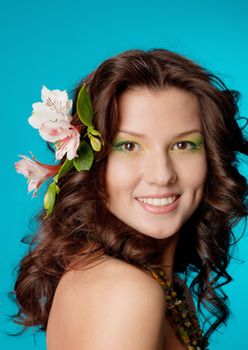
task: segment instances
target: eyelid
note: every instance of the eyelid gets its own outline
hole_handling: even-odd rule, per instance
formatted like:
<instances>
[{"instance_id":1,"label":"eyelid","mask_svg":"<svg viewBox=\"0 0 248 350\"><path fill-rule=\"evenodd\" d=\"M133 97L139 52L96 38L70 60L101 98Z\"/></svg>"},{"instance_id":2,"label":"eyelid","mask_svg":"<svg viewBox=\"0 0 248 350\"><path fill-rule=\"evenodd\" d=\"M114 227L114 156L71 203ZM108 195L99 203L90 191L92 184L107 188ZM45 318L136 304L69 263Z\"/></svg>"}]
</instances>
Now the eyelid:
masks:
<instances>
[{"instance_id":1,"label":"eyelid","mask_svg":"<svg viewBox=\"0 0 248 350\"><path fill-rule=\"evenodd\" d=\"M113 143L113 147L117 149L126 144L129 144L130 143L138 145L140 147L141 147L143 146L139 143L133 140L121 140L123 141L119 140L121 141L117 141ZM128 152L127 150L126 152Z\"/></svg>"},{"instance_id":2,"label":"eyelid","mask_svg":"<svg viewBox=\"0 0 248 350\"><path fill-rule=\"evenodd\" d=\"M197 136L193 137L195 138L189 139L180 139L173 143L171 147L181 142L191 144L192 148L192 149L197 148L203 143L203 139L201 135ZM130 139L118 139L117 137L116 141L114 140L113 144L112 144L114 148L116 148L120 147L124 144L132 143L138 145L139 147L146 148L143 144L136 140Z\"/></svg>"},{"instance_id":3,"label":"eyelid","mask_svg":"<svg viewBox=\"0 0 248 350\"><path fill-rule=\"evenodd\" d=\"M196 144L196 141L194 140L183 139L179 140L172 144L176 144L181 142L190 143Z\"/></svg>"},{"instance_id":4,"label":"eyelid","mask_svg":"<svg viewBox=\"0 0 248 350\"><path fill-rule=\"evenodd\" d=\"M201 146L202 142L202 139L200 139L197 143L196 140L191 140L183 139L185 140L181 139L183 140L178 140L177 142L173 143L172 147L180 143L184 143L189 144L192 146L190 149L195 149ZM186 150L181 150L184 151Z\"/></svg>"}]
</instances>

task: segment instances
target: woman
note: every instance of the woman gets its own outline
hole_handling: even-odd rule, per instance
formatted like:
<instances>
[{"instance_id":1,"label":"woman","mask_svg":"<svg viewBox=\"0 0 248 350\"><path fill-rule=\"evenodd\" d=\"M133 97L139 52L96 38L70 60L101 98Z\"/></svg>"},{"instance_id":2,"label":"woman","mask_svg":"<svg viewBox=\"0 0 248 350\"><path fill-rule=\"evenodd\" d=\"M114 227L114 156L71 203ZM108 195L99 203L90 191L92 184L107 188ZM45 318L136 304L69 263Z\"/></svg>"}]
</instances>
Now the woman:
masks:
<instances>
[{"instance_id":1,"label":"woman","mask_svg":"<svg viewBox=\"0 0 248 350\"><path fill-rule=\"evenodd\" d=\"M56 129L57 117L50 118L49 123L36 119L39 104L29 121L49 144L55 141L56 159L61 160L60 165L47 167L43 180L55 174L54 181L49 187L45 199L46 217L43 210L39 214L40 230L30 243L32 250L22 259L14 291L20 311L13 318L25 327L38 326L47 333L47 350L80 349L125 349L160 350L207 349L209 336L229 317L228 299L221 286L232 281L227 269L230 258L229 249L233 239L232 228L247 215L247 182L237 169L237 152L248 155L248 144L238 123L238 92L228 89L220 79L187 58L163 49L148 50L129 50L105 61L93 72L83 79L75 90L71 119L68 113L72 104L67 100L61 113L60 128ZM191 292L198 298L197 308L200 313L204 307L215 317L204 335L199 328ZM59 91L43 90L46 107L58 112ZM186 287L189 272L196 273L190 287ZM37 185L29 181L29 190L38 188L42 181ZM86 152L89 167L83 167ZM88 141L78 146L84 136ZM30 172L22 172L27 178Z\"/></svg>"}]
</instances>

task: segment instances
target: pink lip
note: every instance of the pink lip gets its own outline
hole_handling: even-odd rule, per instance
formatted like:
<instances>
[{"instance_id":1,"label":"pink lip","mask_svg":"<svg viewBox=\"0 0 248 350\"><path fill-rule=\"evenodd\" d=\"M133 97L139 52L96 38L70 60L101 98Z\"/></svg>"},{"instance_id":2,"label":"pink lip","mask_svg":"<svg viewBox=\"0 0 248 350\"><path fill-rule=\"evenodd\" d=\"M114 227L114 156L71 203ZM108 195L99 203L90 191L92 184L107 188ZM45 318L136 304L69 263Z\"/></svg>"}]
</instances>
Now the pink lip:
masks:
<instances>
[{"instance_id":1,"label":"pink lip","mask_svg":"<svg viewBox=\"0 0 248 350\"><path fill-rule=\"evenodd\" d=\"M179 203L179 200L180 196L178 196L178 198L173 203L162 207L154 206L150 204L142 202L137 199L136 199L138 203L139 203L142 208L151 213L156 214L163 214L168 213L176 209ZM141 196L140 198L142 198ZM143 198L145 198L144 196Z\"/></svg>"},{"instance_id":2,"label":"pink lip","mask_svg":"<svg viewBox=\"0 0 248 350\"><path fill-rule=\"evenodd\" d=\"M135 198L163 198L175 196L179 196L179 194L177 193L166 193L164 194L153 194L145 196L139 196Z\"/></svg>"}]
</instances>

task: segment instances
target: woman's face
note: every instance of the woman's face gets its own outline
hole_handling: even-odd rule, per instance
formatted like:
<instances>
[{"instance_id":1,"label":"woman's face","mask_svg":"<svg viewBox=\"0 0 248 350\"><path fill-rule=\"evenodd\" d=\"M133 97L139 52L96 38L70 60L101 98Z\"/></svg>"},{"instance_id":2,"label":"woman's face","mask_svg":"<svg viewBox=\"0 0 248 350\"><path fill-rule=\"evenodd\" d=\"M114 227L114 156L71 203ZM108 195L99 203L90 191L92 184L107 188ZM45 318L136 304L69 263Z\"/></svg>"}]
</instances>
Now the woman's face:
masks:
<instances>
[{"instance_id":1,"label":"woman's face","mask_svg":"<svg viewBox=\"0 0 248 350\"><path fill-rule=\"evenodd\" d=\"M202 200L207 173L207 165L197 101L195 97L183 90L174 87L170 87L164 90L156 92L143 88L125 91L118 99L118 109L120 120L120 125L108 157L106 172L106 182L109 199L107 204L109 211L125 223L143 234L160 239L170 237L179 231L181 227L194 212Z\"/></svg>"}]
</instances>

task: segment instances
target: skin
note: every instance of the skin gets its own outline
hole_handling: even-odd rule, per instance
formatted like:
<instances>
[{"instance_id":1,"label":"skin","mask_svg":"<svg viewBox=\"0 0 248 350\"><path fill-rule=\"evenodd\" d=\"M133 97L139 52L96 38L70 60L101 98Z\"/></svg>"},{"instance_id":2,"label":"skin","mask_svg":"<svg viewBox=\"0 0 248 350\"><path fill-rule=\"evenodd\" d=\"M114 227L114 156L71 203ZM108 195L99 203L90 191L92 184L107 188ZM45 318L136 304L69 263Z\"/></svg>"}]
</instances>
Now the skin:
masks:
<instances>
[{"instance_id":1,"label":"skin","mask_svg":"<svg viewBox=\"0 0 248 350\"><path fill-rule=\"evenodd\" d=\"M120 120L119 129L114 139L112 147L108 157L106 172L106 178L107 190L109 197L107 205L110 212L131 227L143 234L157 239L158 247L163 252L161 265L165 265L164 270L168 279L172 281L174 255L181 227L194 212L203 198L207 172L207 164L198 106L196 97L186 91L173 87L169 87L163 90L154 92L146 88L138 88L125 91L118 99L118 109ZM136 198L153 194L164 194L169 192L178 193L180 196L177 207L171 212L160 214L154 214L142 208ZM177 136L191 130L196 130L185 135Z\"/></svg>"}]
</instances>

